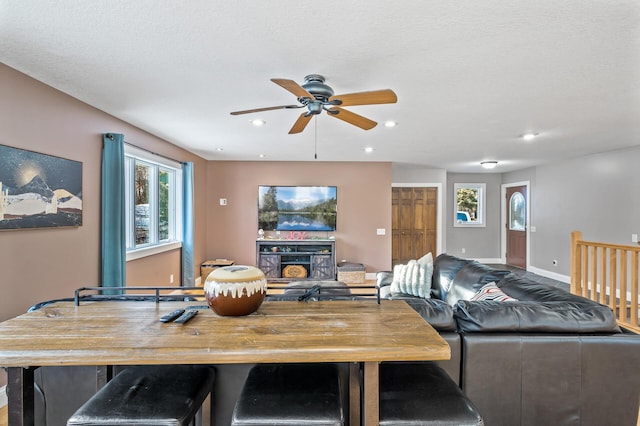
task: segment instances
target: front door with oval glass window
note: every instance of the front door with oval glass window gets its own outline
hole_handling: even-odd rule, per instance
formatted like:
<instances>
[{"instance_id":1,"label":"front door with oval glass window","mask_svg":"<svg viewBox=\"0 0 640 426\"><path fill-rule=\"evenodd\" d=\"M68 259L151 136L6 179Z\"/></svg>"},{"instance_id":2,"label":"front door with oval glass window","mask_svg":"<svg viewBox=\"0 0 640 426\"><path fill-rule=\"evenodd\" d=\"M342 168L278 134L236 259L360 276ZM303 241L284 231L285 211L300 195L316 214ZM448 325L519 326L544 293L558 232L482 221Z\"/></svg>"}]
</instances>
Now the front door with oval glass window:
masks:
<instances>
[{"instance_id":1,"label":"front door with oval glass window","mask_svg":"<svg viewBox=\"0 0 640 426\"><path fill-rule=\"evenodd\" d=\"M527 225L526 186L517 186L515 187L506 188L507 228L506 264L521 268L526 269Z\"/></svg>"}]
</instances>

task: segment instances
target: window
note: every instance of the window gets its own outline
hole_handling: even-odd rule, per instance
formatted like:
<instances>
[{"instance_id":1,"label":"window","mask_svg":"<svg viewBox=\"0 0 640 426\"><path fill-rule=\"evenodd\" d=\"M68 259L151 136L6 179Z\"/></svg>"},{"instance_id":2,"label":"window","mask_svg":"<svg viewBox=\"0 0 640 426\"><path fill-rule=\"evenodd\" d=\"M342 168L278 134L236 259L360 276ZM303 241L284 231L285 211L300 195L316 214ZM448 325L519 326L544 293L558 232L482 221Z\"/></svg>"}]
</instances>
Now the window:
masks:
<instances>
[{"instance_id":1,"label":"window","mask_svg":"<svg viewBox=\"0 0 640 426\"><path fill-rule=\"evenodd\" d=\"M484 221L485 211L485 192L486 184L482 183L473 183L469 184L461 183L454 183L454 196L456 200L456 208L454 212L454 227L482 227L486 226Z\"/></svg>"},{"instance_id":2,"label":"window","mask_svg":"<svg viewBox=\"0 0 640 426\"><path fill-rule=\"evenodd\" d=\"M127 247L127 261L180 247L182 235L181 225L182 211L182 169L181 164L152 154L125 144L125 199Z\"/></svg>"},{"instance_id":3,"label":"window","mask_svg":"<svg viewBox=\"0 0 640 426\"><path fill-rule=\"evenodd\" d=\"M509 201L509 229L515 231L525 231L525 199L522 193L518 192L514 192L511 197Z\"/></svg>"}]
</instances>

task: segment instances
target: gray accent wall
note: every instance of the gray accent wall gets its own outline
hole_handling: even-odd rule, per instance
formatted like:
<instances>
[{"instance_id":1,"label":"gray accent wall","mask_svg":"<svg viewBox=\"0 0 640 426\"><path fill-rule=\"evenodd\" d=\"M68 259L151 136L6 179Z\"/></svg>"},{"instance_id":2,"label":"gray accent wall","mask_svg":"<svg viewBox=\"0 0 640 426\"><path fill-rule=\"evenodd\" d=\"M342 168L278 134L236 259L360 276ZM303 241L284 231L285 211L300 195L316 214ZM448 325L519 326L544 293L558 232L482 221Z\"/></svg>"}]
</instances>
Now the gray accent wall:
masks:
<instances>
[{"instance_id":1,"label":"gray accent wall","mask_svg":"<svg viewBox=\"0 0 640 426\"><path fill-rule=\"evenodd\" d=\"M443 251L456 256L478 259L501 259L501 185L529 181L530 220L529 225L535 227L535 232L530 233L530 267L561 276L570 276L570 245L571 231L580 230L586 240L628 245L637 245L631 242L631 234L640 234L640 146L576 158L502 174L498 173L484 173L470 174L448 173L444 170L397 164L392 165L392 183L410 183L441 182L444 189L442 212L444 231ZM453 211L454 207L453 188L454 183L486 183L486 209L487 226L483 228L458 228L453 226ZM557 260L558 264L553 266L553 260Z\"/></svg>"},{"instance_id":2,"label":"gray accent wall","mask_svg":"<svg viewBox=\"0 0 640 426\"><path fill-rule=\"evenodd\" d=\"M530 193L531 210L530 225L535 227L536 231L531 233L531 249L530 258L531 266L562 275L570 275L570 233L575 230L581 231L585 240L631 245L631 234L640 234L640 172L640 146L581 157L511 173L504 174L502 183L530 181ZM552 264L554 259L558 261L557 267Z\"/></svg>"},{"instance_id":3,"label":"gray accent wall","mask_svg":"<svg viewBox=\"0 0 640 426\"><path fill-rule=\"evenodd\" d=\"M501 210L500 195L502 179L502 175L495 173L480 173L474 174L448 173L446 189L449 201L445 213L446 239L447 253L459 257L493 261L500 259L501 217ZM486 183L485 212L486 227L454 227L454 209L456 209L456 200L454 196L454 183Z\"/></svg>"}]
</instances>

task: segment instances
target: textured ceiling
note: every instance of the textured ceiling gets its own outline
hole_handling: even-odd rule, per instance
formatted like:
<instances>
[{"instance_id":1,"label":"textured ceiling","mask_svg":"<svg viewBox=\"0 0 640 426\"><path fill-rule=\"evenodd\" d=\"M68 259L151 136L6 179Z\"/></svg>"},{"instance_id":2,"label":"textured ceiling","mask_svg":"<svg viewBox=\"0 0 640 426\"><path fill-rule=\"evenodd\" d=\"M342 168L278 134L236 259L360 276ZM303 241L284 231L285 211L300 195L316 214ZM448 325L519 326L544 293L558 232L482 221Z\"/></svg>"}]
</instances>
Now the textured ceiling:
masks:
<instances>
[{"instance_id":1,"label":"textured ceiling","mask_svg":"<svg viewBox=\"0 0 640 426\"><path fill-rule=\"evenodd\" d=\"M499 160L498 173L572 157L640 144L640 3L636 0L553 0L401 1L376 0L305 2L296 1L128 0L124 1L68 0L61 2L30 0L0 0L0 61L66 93L210 160L258 160L258 154L266 154L265 160L313 161L316 142L318 161L390 161L445 169L455 172L479 172L481 160ZM391 88L398 94L398 104L347 107L352 111L377 121L394 120L400 124L392 129L380 125L368 132L322 114L299 135L287 135L301 110L280 110L231 117L231 111L296 103L295 97L269 80L280 77L303 83L305 74L323 74L337 94ZM537 140L528 143L518 137L525 132L539 132ZM249 125L253 117L268 121L262 128ZM375 148L371 155L364 152L366 145Z\"/></svg>"}]
</instances>

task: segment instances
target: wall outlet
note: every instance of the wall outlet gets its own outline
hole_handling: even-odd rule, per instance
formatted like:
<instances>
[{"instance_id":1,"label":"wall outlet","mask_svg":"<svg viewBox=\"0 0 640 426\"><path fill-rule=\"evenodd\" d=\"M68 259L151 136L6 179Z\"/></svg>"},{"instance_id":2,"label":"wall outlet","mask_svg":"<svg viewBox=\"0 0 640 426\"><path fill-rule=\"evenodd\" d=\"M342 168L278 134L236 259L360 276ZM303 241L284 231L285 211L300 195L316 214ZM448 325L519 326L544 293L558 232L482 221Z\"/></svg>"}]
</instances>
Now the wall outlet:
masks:
<instances>
[{"instance_id":1,"label":"wall outlet","mask_svg":"<svg viewBox=\"0 0 640 426\"><path fill-rule=\"evenodd\" d=\"M638 234L632 234L631 237L631 242L634 243L638 243Z\"/></svg>"},{"instance_id":2,"label":"wall outlet","mask_svg":"<svg viewBox=\"0 0 640 426\"><path fill-rule=\"evenodd\" d=\"M461 252L462 254L466 253L466 248L461 248Z\"/></svg>"},{"instance_id":3,"label":"wall outlet","mask_svg":"<svg viewBox=\"0 0 640 426\"><path fill-rule=\"evenodd\" d=\"M170 280L169 278L170 284L172 284L174 283L174 274L170 274Z\"/></svg>"}]
</instances>

